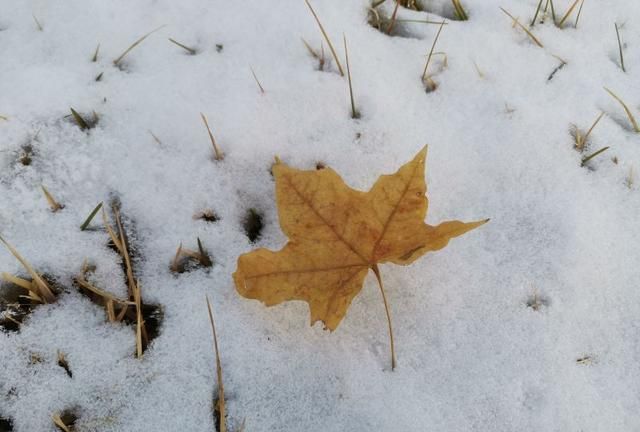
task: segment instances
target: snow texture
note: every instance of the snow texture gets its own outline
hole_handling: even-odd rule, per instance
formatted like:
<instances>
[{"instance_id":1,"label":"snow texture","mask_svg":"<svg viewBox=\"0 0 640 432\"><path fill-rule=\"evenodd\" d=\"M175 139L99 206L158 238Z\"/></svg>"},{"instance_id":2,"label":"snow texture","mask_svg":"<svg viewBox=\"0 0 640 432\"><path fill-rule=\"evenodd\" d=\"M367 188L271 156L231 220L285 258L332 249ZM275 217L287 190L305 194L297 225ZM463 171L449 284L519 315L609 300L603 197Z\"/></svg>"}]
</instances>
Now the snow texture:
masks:
<instances>
[{"instance_id":1,"label":"snow texture","mask_svg":"<svg viewBox=\"0 0 640 432\"><path fill-rule=\"evenodd\" d=\"M362 118L351 120L347 80L340 75L312 15L302 0L288 1L30 1L0 0L0 233L41 273L54 276L65 290L56 303L35 308L18 332L0 332L0 417L11 419L15 432L55 431L50 415L72 407L80 415L75 427L81 431L213 431L212 399L218 388L205 297L210 296L216 316L230 428L237 431L245 419L245 431L640 431L640 224L640 194L633 173L640 168L640 140L621 106L602 87L615 91L640 121L640 1L586 0L575 29L576 8L560 30L547 12L532 29L545 48L537 47L498 7L502 6L528 26L539 0L463 0L469 21L447 20L435 51L447 53L433 57L429 70L437 89L427 94L420 76L439 25L400 21L393 38L368 25L368 1L313 0L313 5L344 64L343 32L347 39L356 103ZM269 167L276 155L292 166L312 169L318 161L333 167L353 188L368 189L380 174L393 172L428 142L429 222L491 218L491 222L408 267L381 266L395 329L398 368L390 372L387 329L382 300L372 273L337 332L327 333L320 324L309 328L308 305L296 301L269 308L237 295L231 277L238 256L258 246L278 249L286 240L279 228ZM162 329L142 360L134 359L135 327L107 322L104 310L80 294L72 282L86 260L96 265L94 284L121 297L127 292L119 261L102 229L80 231L79 226L98 202L118 197L139 255L136 269L145 302L163 305ZM178 244L195 250L198 236L213 257L214 267L173 275L168 268ZM423 12L399 8L398 19L438 21L453 14L448 0L422 0ZM241 222L251 207L263 215L265 228L255 245L248 241ZM585 132L602 110L606 114L592 133L584 153L575 150L571 124ZM88 118L96 111L99 123L89 131L80 130L69 115L70 106ZM25 275L17 260L4 248L0 253L0 271ZM206 116L226 159L217 162L199 113ZM119 68L111 63L136 39L163 25L125 57ZM65 209L52 214L39 186L44 184ZM324 72L299 38L328 55ZM221 220L209 224L192 216L205 209L213 209ZM620 26L626 72L621 71L614 22ZM56 351L65 352L73 378L57 365ZM558 20L574 1L554 0ZM611 148L581 167L582 158L606 145ZM25 167L19 160L26 146L32 146L32 162ZM194 56L168 41L170 37L197 50ZM388 0L377 9L389 17L395 4ZM250 67L266 91L261 94ZM99 43L97 62L90 61Z\"/></svg>"}]
</instances>

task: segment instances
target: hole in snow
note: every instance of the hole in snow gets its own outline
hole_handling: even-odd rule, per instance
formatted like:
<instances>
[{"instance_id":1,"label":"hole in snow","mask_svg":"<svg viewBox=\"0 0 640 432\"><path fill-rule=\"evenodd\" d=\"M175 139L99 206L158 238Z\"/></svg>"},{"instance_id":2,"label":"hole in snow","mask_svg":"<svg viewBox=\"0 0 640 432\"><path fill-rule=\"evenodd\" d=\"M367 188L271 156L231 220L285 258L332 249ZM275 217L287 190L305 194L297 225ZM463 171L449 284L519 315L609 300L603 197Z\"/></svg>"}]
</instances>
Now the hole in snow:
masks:
<instances>
[{"instance_id":1,"label":"hole in snow","mask_svg":"<svg viewBox=\"0 0 640 432\"><path fill-rule=\"evenodd\" d=\"M13 422L11 419L1 416L0 417L0 432L12 432L13 430Z\"/></svg>"},{"instance_id":2,"label":"hole in snow","mask_svg":"<svg viewBox=\"0 0 640 432\"><path fill-rule=\"evenodd\" d=\"M3 281L0 284L0 329L6 331L19 331L21 326L24 321L33 310L42 303L29 297L26 289L11 282ZM55 294L62 292L62 287L56 282L54 278L48 275L40 275ZM31 282L31 278L21 275L17 275L17 277L27 282Z\"/></svg>"},{"instance_id":3,"label":"hole in snow","mask_svg":"<svg viewBox=\"0 0 640 432\"><path fill-rule=\"evenodd\" d=\"M390 13L385 9L381 7L373 7L368 9L368 16L367 21L369 25L384 34L390 36L396 36L404 38L418 38L418 36L410 31L408 23L421 21L419 20L408 20L398 17L398 13L393 20L393 9Z\"/></svg>"},{"instance_id":4,"label":"hole in snow","mask_svg":"<svg viewBox=\"0 0 640 432\"><path fill-rule=\"evenodd\" d=\"M197 220L202 220L209 223L213 223L218 221L221 219L220 218L213 210L209 209L205 209L197 213L192 217Z\"/></svg>"},{"instance_id":5,"label":"hole in snow","mask_svg":"<svg viewBox=\"0 0 640 432\"><path fill-rule=\"evenodd\" d=\"M409 0L404 3L410 3L417 4L418 10L434 14L453 21L464 21L468 20L468 10L466 9L464 0Z\"/></svg>"},{"instance_id":6,"label":"hole in snow","mask_svg":"<svg viewBox=\"0 0 640 432\"><path fill-rule=\"evenodd\" d=\"M79 418L78 410L75 408L70 408L72 409L67 409L53 416L54 420L54 424L56 425L57 429L63 432L71 431L75 431L75 424Z\"/></svg>"},{"instance_id":7,"label":"hole in snow","mask_svg":"<svg viewBox=\"0 0 640 432\"><path fill-rule=\"evenodd\" d=\"M263 214L254 208L247 209L247 211L242 222L245 233L248 238L252 243L256 241L260 238L263 227Z\"/></svg>"}]
</instances>

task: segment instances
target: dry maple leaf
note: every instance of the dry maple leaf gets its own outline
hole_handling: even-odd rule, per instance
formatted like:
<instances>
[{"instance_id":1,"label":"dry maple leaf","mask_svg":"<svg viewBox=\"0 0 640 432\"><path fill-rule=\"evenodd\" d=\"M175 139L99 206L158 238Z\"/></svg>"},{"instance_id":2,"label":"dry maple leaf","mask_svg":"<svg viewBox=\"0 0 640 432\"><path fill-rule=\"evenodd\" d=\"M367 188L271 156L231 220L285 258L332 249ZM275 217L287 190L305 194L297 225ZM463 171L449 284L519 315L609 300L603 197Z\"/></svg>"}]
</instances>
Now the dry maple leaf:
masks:
<instances>
[{"instance_id":1,"label":"dry maple leaf","mask_svg":"<svg viewBox=\"0 0 640 432\"><path fill-rule=\"evenodd\" d=\"M329 168L307 171L292 168L278 161L273 168L276 186L276 198L281 228L290 240L280 251L273 251L261 248L239 256L236 271L233 275L237 291L246 298L257 299L270 306L289 300L304 300L310 305L311 325L321 320L327 329L335 330L345 315L353 299L360 291L368 271L372 269L379 283L387 314L391 343L392 369L395 365L391 320L378 267L379 263L391 262L402 265L408 265L427 252L442 249L450 240L483 224L489 220L468 223L449 221L436 226L427 225L424 221L427 209L426 186L424 175L427 150L426 145L413 159L391 175L382 175L368 192L361 192L348 187L337 173Z\"/></svg>"}]
</instances>

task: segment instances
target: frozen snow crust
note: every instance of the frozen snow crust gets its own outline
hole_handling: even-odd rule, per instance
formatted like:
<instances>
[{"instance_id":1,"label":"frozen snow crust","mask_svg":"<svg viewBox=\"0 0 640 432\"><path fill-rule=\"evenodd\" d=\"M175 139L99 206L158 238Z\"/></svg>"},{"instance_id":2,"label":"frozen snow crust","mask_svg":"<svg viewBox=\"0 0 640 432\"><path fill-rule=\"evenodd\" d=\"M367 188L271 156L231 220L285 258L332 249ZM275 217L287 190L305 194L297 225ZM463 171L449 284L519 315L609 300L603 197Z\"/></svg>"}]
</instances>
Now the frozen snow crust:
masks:
<instances>
[{"instance_id":1,"label":"frozen snow crust","mask_svg":"<svg viewBox=\"0 0 640 432\"><path fill-rule=\"evenodd\" d=\"M545 47L540 48L499 9L501 5L527 27L539 0L463 0L469 21L447 20L434 51L447 53L433 57L428 71L438 88L426 94L421 74L438 25L399 21L399 36L390 37L367 24L370 2L317 0L312 3L343 62L342 32L346 35L359 120L351 119L347 79L340 77L317 25L303 1L22 1L0 0L0 229L0 233L41 273L53 276L65 290L56 303L36 307L17 332L0 332L0 417L11 420L15 432L55 431L51 414L75 408L78 431L213 431L212 399L217 385L205 296L209 295L216 313L230 428L235 431L246 418L245 431L640 431L640 223L640 196L633 172L640 170L640 140L621 106L602 87L613 90L640 120L640 1L585 0L577 29L573 27L576 10L560 30L548 15L531 30ZM384 308L372 273L341 326L333 334L308 325L308 305L296 301L270 308L238 296L231 278L238 255L257 247L280 248L286 240L279 228L269 167L276 155L294 167L313 169L319 161L337 170L350 186L367 190L380 174L393 172L428 142L429 222L491 218L491 222L407 267L381 266L395 327L398 368L390 372ZM138 252L136 270L145 302L163 305L162 329L141 360L135 359L135 327L108 323L103 309L80 294L72 282L86 259L95 265L94 284L120 297L127 294L119 260L102 229L80 231L79 226L97 203L117 196ZM198 236L211 255L214 266L175 275L168 269L178 244L195 250ZM449 2L424 0L421 4L435 13L398 8L398 19L441 21ZM254 244L247 239L242 222L250 208L263 215L264 228ZM571 124L585 132L602 110L606 113L591 134L583 154L575 150ZM8 250L0 250L0 271L25 276L24 270ZM217 162L199 113L206 115L226 159ZM97 112L97 126L84 132L72 121L70 106L89 118ZM303 37L317 51L322 43L328 60L322 72L299 38ZM118 68L111 62L139 37L164 24L125 57ZM52 214L39 186L44 184L65 209ZM212 209L220 219L209 223L192 217L203 209ZM621 71L614 21L620 28L626 72ZM57 350L65 352L73 377L57 364ZM574 1L554 0L558 20ZM611 148L581 167L582 158L607 145ZM168 41L168 36L196 50L195 56ZM395 3L389 0L377 9L390 17ZM20 162L26 145L33 148L29 165ZM251 66L266 92L262 94L251 73ZM99 43L97 62L90 61ZM91 224L101 227L100 215Z\"/></svg>"}]
</instances>

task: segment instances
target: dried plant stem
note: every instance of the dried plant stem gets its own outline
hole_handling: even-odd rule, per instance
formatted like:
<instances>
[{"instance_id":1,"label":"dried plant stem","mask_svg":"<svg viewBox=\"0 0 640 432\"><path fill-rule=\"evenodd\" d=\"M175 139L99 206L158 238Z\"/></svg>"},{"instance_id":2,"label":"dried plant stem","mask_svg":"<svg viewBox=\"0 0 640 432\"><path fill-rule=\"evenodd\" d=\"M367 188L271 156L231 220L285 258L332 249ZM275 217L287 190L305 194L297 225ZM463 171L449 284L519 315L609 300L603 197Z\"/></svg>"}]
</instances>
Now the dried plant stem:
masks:
<instances>
[{"instance_id":1,"label":"dried plant stem","mask_svg":"<svg viewBox=\"0 0 640 432\"><path fill-rule=\"evenodd\" d=\"M534 26L540 10L542 3L543 0L539 0L534 16L530 24L530 28Z\"/></svg>"},{"instance_id":2,"label":"dried plant stem","mask_svg":"<svg viewBox=\"0 0 640 432\"><path fill-rule=\"evenodd\" d=\"M377 264L373 265L372 269L377 279L380 290L383 300L388 323L388 327L390 340L391 362L392 372L396 366L396 362L394 344L393 332L391 318L387 300L386 297L381 277Z\"/></svg>"},{"instance_id":3,"label":"dried plant stem","mask_svg":"<svg viewBox=\"0 0 640 432\"><path fill-rule=\"evenodd\" d=\"M422 77L422 79L424 82L427 78L427 70L437 42L440 34L445 24L445 20L443 20L440 25L435 37L429 53L427 59L423 72Z\"/></svg>"},{"instance_id":4,"label":"dried plant stem","mask_svg":"<svg viewBox=\"0 0 640 432\"><path fill-rule=\"evenodd\" d=\"M130 257L127 246L127 241L123 226L121 220L119 211L116 206L112 206L112 209L118 230L118 234L121 241L121 254L123 258L125 263L127 279L128 283L128 294L130 298L134 296L137 289L137 284L134 277L131 262Z\"/></svg>"},{"instance_id":5,"label":"dried plant stem","mask_svg":"<svg viewBox=\"0 0 640 432\"><path fill-rule=\"evenodd\" d=\"M336 52L326 32L317 15L308 0L304 0L310 10L316 21L319 27L324 38L328 44L333 57L339 70L340 75L344 77L344 72Z\"/></svg>"},{"instance_id":6,"label":"dried plant stem","mask_svg":"<svg viewBox=\"0 0 640 432\"><path fill-rule=\"evenodd\" d=\"M602 153L610 148L609 146L606 146L591 154L582 159L581 164L581 166L583 166L589 161L595 157Z\"/></svg>"},{"instance_id":7,"label":"dried plant stem","mask_svg":"<svg viewBox=\"0 0 640 432\"><path fill-rule=\"evenodd\" d=\"M91 60L93 62L97 62L98 58L99 51L100 47L100 43L99 42L95 50Z\"/></svg>"},{"instance_id":8,"label":"dried plant stem","mask_svg":"<svg viewBox=\"0 0 640 432\"><path fill-rule=\"evenodd\" d=\"M350 116L354 119L359 118L359 114L355 106L353 91L352 86L352 80L350 70L350 66L346 38L346 37L343 33L343 38L345 53L347 72L349 88L351 107L352 115Z\"/></svg>"},{"instance_id":9,"label":"dried plant stem","mask_svg":"<svg viewBox=\"0 0 640 432\"><path fill-rule=\"evenodd\" d=\"M585 0L582 0L582 1L578 10L576 18L574 25L575 28L579 27L578 26L579 19L581 15L581 13Z\"/></svg>"},{"instance_id":10,"label":"dried plant stem","mask_svg":"<svg viewBox=\"0 0 640 432\"><path fill-rule=\"evenodd\" d=\"M531 39L535 44L542 48L543 48L543 46L541 42L523 25L519 22L517 18L516 18L502 7L499 8L508 16L513 20L513 24L521 28Z\"/></svg>"},{"instance_id":11,"label":"dried plant stem","mask_svg":"<svg viewBox=\"0 0 640 432\"><path fill-rule=\"evenodd\" d=\"M558 27L562 28L562 27L564 23L569 17L580 0L575 0L572 4L568 9L558 24Z\"/></svg>"},{"instance_id":12,"label":"dried plant stem","mask_svg":"<svg viewBox=\"0 0 640 432\"><path fill-rule=\"evenodd\" d=\"M119 238L118 237L111 227L108 221L108 218L105 210L102 207L102 215L103 223L107 232L108 233L111 240L118 251L121 255L123 254L122 249L122 245Z\"/></svg>"},{"instance_id":13,"label":"dried plant stem","mask_svg":"<svg viewBox=\"0 0 640 432\"><path fill-rule=\"evenodd\" d=\"M43 27L35 15L36 14L32 14L33 19L36 24L39 31L43 31Z\"/></svg>"},{"instance_id":14,"label":"dried plant stem","mask_svg":"<svg viewBox=\"0 0 640 432\"><path fill-rule=\"evenodd\" d=\"M253 68L250 65L250 69L252 73L253 77L261 92L263 95L265 92L265 91L263 87L257 77Z\"/></svg>"},{"instance_id":15,"label":"dried plant stem","mask_svg":"<svg viewBox=\"0 0 640 432\"><path fill-rule=\"evenodd\" d=\"M210 324L212 330L214 350L215 350L216 370L218 385L218 408L220 417L219 420L219 432L227 432L225 401L223 380L222 377L222 371L215 325L213 314L210 302L207 295L206 299Z\"/></svg>"},{"instance_id":16,"label":"dried plant stem","mask_svg":"<svg viewBox=\"0 0 640 432\"><path fill-rule=\"evenodd\" d=\"M396 4L393 11L389 24L386 31L387 34L390 35L395 25L396 20L397 16L397 12L400 5L400 0L396 0Z\"/></svg>"},{"instance_id":17,"label":"dried plant stem","mask_svg":"<svg viewBox=\"0 0 640 432\"><path fill-rule=\"evenodd\" d=\"M587 140L593 130L605 114L606 113L602 112L600 114L592 124L591 126L586 133L583 138L583 142L586 143Z\"/></svg>"},{"instance_id":18,"label":"dried plant stem","mask_svg":"<svg viewBox=\"0 0 640 432\"><path fill-rule=\"evenodd\" d=\"M148 130L149 134L152 136L154 140L157 144L162 145L162 141L150 130Z\"/></svg>"},{"instance_id":19,"label":"dried plant stem","mask_svg":"<svg viewBox=\"0 0 640 432\"><path fill-rule=\"evenodd\" d=\"M206 117L203 113L200 113L202 119L206 127L214 150L215 156L214 155L215 160L219 161L224 159L224 155L223 154L217 145L217 144L208 123L208 121Z\"/></svg>"},{"instance_id":20,"label":"dried plant stem","mask_svg":"<svg viewBox=\"0 0 640 432\"><path fill-rule=\"evenodd\" d=\"M626 72L624 61L622 45L619 32L619 27L618 29L617 23L614 23L617 39L619 49L620 65L623 72Z\"/></svg>"},{"instance_id":21,"label":"dried plant stem","mask_svg":"<svg viewBox=\"0 0 640 432\"><path fill-rule=\"evenodd\" d=\"M113 62L114 65L118 66L120 63L128 53L145 40L147 37L161 29L166 26L163 25L155 29L144 35L137 40L124 51L120 56L116 58Z\"/></svg>"},{"instance_id":22,"label":"dried plant stem","mask_svg":"<svg viewBox=\"0 0 640 432\"><path fill-rule=\"evenodd\" d=\"M636 133L640 133L640 127L636 121L636 120L632 113L628 107L623 101L623 100L610 90L608 88L604 87L604 88L613 98L619 102L625 111L632 125L633 129Z\"/></svg>"},{"instance_id":23,"label":"dried plant stem","mask_svg":"<svg viewBox=\"0 0 640 432\"><path fill-rule=\"evenodd\" d=\"M56 212L64 208L65 207L58 202L57 202L44 185L41 185L41 188L50 207L52 212Z\"/></svg>"},{"instance_id":24,"label":"dried plant stem","mask_svg":"<svg viewBox=\"0 0 640 432\"><path fill-rule=\"evenodd\" d=\"M177 41L172 38L168 38L169 41L181 48L187 51L190 55L194 55L196 54L196 50L185 45Z\"/></svg>"},{"instance_id":25,"label":"dried plant stem","mask_svg":"<svg viewBox=\"0 0 640 432\"><path fill-rule=\"evenodd\" d=\"M440 21L425 20L405 19L396 19L396 22L400 22L417 23L430 24L437 25L441 25ZM448 25L448 23L445 24Z\"/></svg>"},{"instance_id":26,"label":"dried plant stem","mask_svg":"<svg viewBox=\"0 0 640 432\"><path fill-rule=\"evenodd\" d=\"M147 334L144 328L144 323L142 315L142 308L141 291L140 286L136 284L133 290L134 295L134 299L136 311L136 358L143 358L143 333Z\"/></svg>"},{"instance_id":27,"label":"dried plant stem","mask_svg":"<svg viewBox=\"0 0 640 432\"><path fill-rule=\"evenodd\" d=\"M453 5L455 14L458 19L462 21L464 21L468 20L468 16L461 3L460 0L451 0Z\"/></svg>"}]
</instances>

